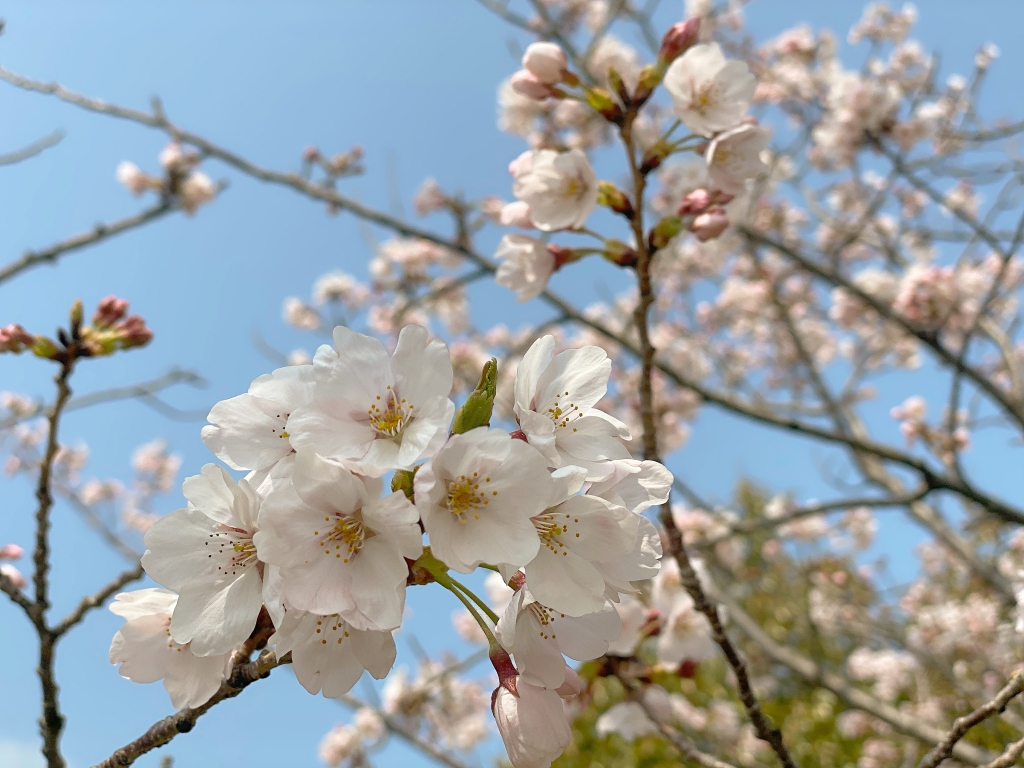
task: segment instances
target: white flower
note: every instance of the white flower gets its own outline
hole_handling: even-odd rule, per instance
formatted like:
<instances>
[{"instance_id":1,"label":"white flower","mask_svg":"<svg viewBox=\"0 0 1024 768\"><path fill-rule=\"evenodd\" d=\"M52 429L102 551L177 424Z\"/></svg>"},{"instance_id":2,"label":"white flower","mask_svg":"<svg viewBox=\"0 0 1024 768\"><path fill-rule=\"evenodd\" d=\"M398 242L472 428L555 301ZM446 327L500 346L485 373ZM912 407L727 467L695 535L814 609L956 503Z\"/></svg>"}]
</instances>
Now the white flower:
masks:
<instances>
[{"instance_id":1,"label":"white flower","mask_svg":"<svg viewBox=\"0 0 1024 768\"><path fill-rule=\"evenodd\" d=\"M672 63L665 74L664 85L672 98L675 113L692 132L709 137L716 133L736 126L746 115L757 83L746 64L742 61L726 59L717 43L694 45Z\"/></svg>"},{"instance_id":2,"label":"white flower","mask_svg":"<svg viewBox=\"0 0 1024 768\"><path fill-rule=\"evenodd\" d=\"M754 125L744 123L714 137L710 143L705 155L710 179L714 187L729 194L737 194L745 190L745 180L758 176L767 171L767 167L760 157L768 142L768 132L764 129Z\"/></svg>"},{"instance_id":3,"label":"white flower","mask_svg":"<svg viewBox=\"0 0 1024 768\"><path fill-rule=\"evenodd\" d=\"M422 551L418 512L402 491L380 498L383 483L378 479L360 477L304 448L296 456L291 477L277 484L262 505L260 516L261 530L253 537L261 561L281 567L283 598L295 608L321 614L338 614L358 629L390 630L400 625L404 606L407 571L406 559L415 560Z\"/></svg>"},{"instance_id":4,"label":"white flower","mask_svg":"<svg viewBox=\"0 0 1024 768\"><path fill-rule=\"evenodd\" d=\"M151 178L136 165L128 161L123 161L116 167L116 178L130 193L136 196L140 195L150 187Z\"/></svg>"},{"instance_id":5,"label":"white flower","mask_svg":"<svg viewBox=\"0 0 1024 768\"><path fill-rule=\"evenodd\" d=\"M377 340L342 327L334 329L334 349L325 344L317 350L313 364L315 383L313 403L295 409L287 423L291 443L297 449L309 447L325 458L353 463L360 473L378 477L393 469L410 469L417 460L430 456L443 445L454 414L454 404L447 398L452 388L453 372L447 348L440 340L428 340L427 329L409 324L401 330L394 355L389 359L383 344Z\"/></svg>"},{"instance_id":6,"label":"white flower","mask_svg":"<svg viewBox=\"0 0 1024 768\"><path fill-rule=\"evenodd\" d=\"M198 475L184 480L183 491L191 506L170 513L153 524L143 540L148 549L141 560L145 570L153 580L179 593L170 629L174 642L191 643L192 651L199 656L224 654L248 638L252 631L263 603L260 567L252 538L255 530L260 499L244 479L237 483L219 466L207 464Z\"/></svg>"},{"instance_id":7,"label":"white flower","mask_svg":"<svg viewBox=\"0 0 1024 768\"><path fill-rule=\"evenodd\" d=\"M518 234L505 234L499 244L494 256L501 261L496 273L496 282L516 293L517 302L525 302L537 297L544 290L555 267L555 258L545 243L530 237Z\"/></svg>"},{"instance_id":8,"label":"white flower","mask_svg":"<svg viewBox=\"0 0 1024 768\"><path fill-rule=\"evenodd\" d=\"M553 150L537 150L527 151L510 166L514 178L513 192L517 198L529 204L534 224L541 230L549 231L582 226L597 204L598 189L596 176L585 154L580 150L574 149L567 152L557 152Z\"/></svg>"},{"instance_id":9,"label":"white flower","mask_svg":"<svg viewBox=\"0 0 1024 768\"><path fill-rule=\"evenodd\" d=\"M497 624L496 637L514 657L521 680L546 688L557 688L564 683L566 666L563 655L578 661L592 660L606 654L610 642L617 638L622 628L618 615L610 603L606 602L600 611L577 617L568 616L541 604L523 587L514 597Z\"/></svg>"},{"instance_id":10,"label":"white flower","mask_svg":"<svg viewBox=\"0 0 1024 768\"><path fill-rule=\"evenodd\" d=\"M337 615L320 615L289 610L281 626L269 640L269 644L276 644L278 655L292 652L292 667L297 679L307 691L314 695L321 691L325 698L339 698L350 690L366 670L376 679L383 679L392 668L397 652L391 631L362 631L354 628Z\"/></svg>"},{"instance_id":11,"label":"white flower","mask_svg":"<svg viewBox=\"0 0 1024 768\"><path fill-rule=\"evenodd\" d=\"M712 635L711 627L706 617L697 610L690 596L682 585L677 563L671 558L663 563L661 571L654 582L653 603L661 612L662 628L657 640L657 657L660 664L675 666L688 659L697 662L712 658L717 652L717 645Z\"/></svg>"},{"instance_id":12,"label":"white flower","mask_svg":"<svg viewBox=\"0 0 1024 768\"><path fill-rule=\"evenodd\" d=\"M266 470L293 451L285 425L293 409L311 402L313 395L313 367L309 365L283 367L254 379L246 393L220 402L213 406L207 418L212 423L202 428L202 439L211 452L230 467L237 470Z\"/></svg>"},{"instance_id":13,"label":"white flower","mask_svg":"<svg viewBox=\"0 0 1024 768\"><path fill-rule=\"evenodd\" d=\"M580 616L601 611L605 604L606 582L596 563L615 561L630 554L636 547L640 517L599 497L574 495L582 486L586 471L578 467L565 467L552 474L554 487L543 512L530 518L540 537L541 546L536 556L524 569L531 592L544 605L571 616Z\"/></svg>"},{"instance_id":14,"label":"white flower","mask_svg":"<svg viewBox=\"0 0 1024 768\"><path fill-rule=\"evenodd\" d=\"M612 462L612 472L604 479L591 485L587 491L587 495L598 496L638 514L655 505L661 505L667 501L673 481L673 474L657 461L626 459Z\"/></svg>"},{"instance_id":15,"label":"white flower","mask_svg":"<svg viewBox=\"0 0 1024 768\"><path fill-rule=\"evenodd\" d=\"M571 741L572 733L559 696L555 691L535 686L519 677L516 684L518 695L513 694L503 686L499 686L492 696L492 711L510 761L515 768L548 768L553 760L558 757Z\"/></svg>"},{"instance_id":16,"label":"white flower","mask_svg":"<svg viewBox=\"0 0 1024 768\"><path fill-rule=\"evenodd\" d=\"M550 334L535 341L519 364L516 376L514 413L529 442L543 454L551 467L574 465L588 469L587 480L601 480L614 471L610 461L631 457L619 439L630 439L629 431L624 424L593 407L605 394L611 367L607 354L600 347L590 346L563 351L553 358L554 338Z\"/></svg>"},{"instance_id":17,"label":"white flower","mask_svg":"<svg viewBox=\"0 0 1024 768\"><path fill-rule=\"evenodd\" d=\"M194 171L181 183L178 189L178 199L183 210L190 215L196 211L199 207L213 200L217 192L217 187L211 179L200 171Z\"/></svg>"},{"instance_id":18,"label":"white flower","mask_svg":"<svg viewBox=\"0 0 1024 768\"><path fill-rule=\"evenodd\" d=\"M124 618L126 622L113 637L109 652L110 664L119 665L119 675L138 683L150 683L161 679L175 709L199 706L207 701L219 688L231 669L231 653L216 655L196 656L188 644L181 645L170 638L171 617L179 597L169 590L150 588L117 595L110 607L111 612Z\"/></svg>"},{"instance_id":19,"label":"white flower","mask_svg":"<svg viewBox=\"0 0 1024 768\"><path fill-rule=\"evenodd\" d=\"M544 41L539 41L530 44L526 49L522 58L522 66L541 82L546 85L553 85L560 82L567 65L566 53L556 44Z\"/></svg>"},{"instance_id":20,"label":"white flower","mask_svg":"<svg viewBox=\"0 0 1024 768\"><path fill-rule=\"evenodd\" d=\"M483 562L495 564L505 563L518 567L532 560L538 551L540 540L531 518L543 511L554 490L554 485L541 454L524 441L513 439L504 430L481 427L452 437L432 461L417 472L414 483L416 504L429 537L432 553L455 571L467 573Z\"/></svg>"},{"instance_id":21,"label":"white flower","mask_svg":"<svg viewBox=\"0 0 1024 768\"><path fill-rule=\"evenodd\" d=\"M632 742L643 736L660 732L657 727L637 701L625 701L616 704L600 715L595 724L595 730L598 736L606 736L610 734L617 734L627 742Z\"/></svg>"}]
</instances>

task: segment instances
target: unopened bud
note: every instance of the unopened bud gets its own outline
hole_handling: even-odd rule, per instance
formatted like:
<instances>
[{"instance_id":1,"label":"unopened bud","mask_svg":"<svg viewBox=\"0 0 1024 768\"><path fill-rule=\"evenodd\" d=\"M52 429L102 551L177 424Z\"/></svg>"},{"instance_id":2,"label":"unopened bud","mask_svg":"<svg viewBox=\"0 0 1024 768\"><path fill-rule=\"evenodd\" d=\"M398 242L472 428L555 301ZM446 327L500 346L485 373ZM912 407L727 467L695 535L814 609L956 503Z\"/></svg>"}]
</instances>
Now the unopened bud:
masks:
<instances>
[{"instance_id":1,"label":"unopened bud","mask_svg":"<svg viewBox=\"0 0 1024 768\"><path fill-rule=\"evenodd\" d=\"M452 434L461 434L477 427L489 425L493 409L494 398L496 394L497 360L493 358L483 365L480 381L477 386L468 396L466 401L456 414L453 422L452 429Z\"/></svg>"},{"instance_id":2,"label":"unopened bud","mask_svg":"<svg viewBox=\"0 0 1024 768\"><path fill-rule=\"evenodd\" d=\"M320 157L320 150L314 146L309 146L304 149L302 155L303 159L307 162L313 162Z\"/></svg>"},{"instance_id":3,"label":"unopened bud","mask_svg":"<svg viewBox=\"0 0 1024 768\"><path fill-rule=\"evenodd\" d=\"M18 560L24 556L24 549L18 545L14 544L7 544L0 548L0 560Z\"/></svg>"},{"instance_id":4,"label":"unopened bud","mask_svg":"<svg viewBox=\"0 0 1024 768\"><path fill-rule=\"evenodd\" d=\"M36 356L45 359L54 359L60 353L60 349L56 343L48 337L40 335L35 337L31 346L32 353Z\"/></svg>"},{"instance_id":5,"label":"unopened bud","mask_svg":"<svg viewBox=\"0 0 1024 768\"><path fill-rule=\"evenodd\" d=\"M70 323L72 328L78 327L82 325L84 314L84 309L82 301L80 299L76 299L71 306L70 315Z\"/></svg>"},{"instance_id":6,"label":"unopened bud","mask_svg":"<svg viewBox=\"0 0 1024 768\"><path fill-rule=\"evenodd\" d=\"M15 588L21 590L27 586L27 580L17 568L9 564L5 563L0 565L0 574L10 581Z\"/></svg>"},{"instance_id":7,"label":"unopened bud","mask_svg":"<svg viewBox=\"0 0 1024 768\"><path fill-rule=\"evenodd\" d=\"M628 218L632 219L634 212L633 206L624 192L616 187L612 182L603 180L598 182L598 204L607 207L616 212L622 214Z\"/></svg>"},{"instance_id":8,"label":"unopened bud","mask_svg":"<svg viewBox=\"0 0 1024 768\"><path fill-rule=\"evenodd\" d=\"M410 500L414 495L414 482L415 470L411 471L405 470L396 470L392 478L391 485L392 492L402 491Z\"/></svg>"},{"instance_id":9,"label":"unopened bud","mask_svg":"<svg viewBox=\"0 0 1024 768\"><path fill-rule=\"evenodd\" d=\"M669 28L663 37L658 56L658 62L662 67L666 67L681 54L699 41L701 21L698 16L685 21L674 24Z\"/></svg>"},{"instance_id":10,"label":"unopened bud","mask_svg":"<svg viewBox=\"0 0 1024 768\"><path fill-rule=\"evenodd\" d=\"M672 148L667 142L659 141L646 150L642 160L640 169L641 173L645 175L659 167L672 152Z\"/></svg>"},{"instance_id":11,"label":"unopened bud","mask_svg":"<svg viewBox=\"0 0 1024 768\"><path fill-rule=\"evenodd\" d=\"M702 188L691 192L684 197L680 206L677 212L681 215L694 215L702 213L713 203L713 194Z\"/></svg>"},{"instance_id":12,"label":"unopened bud","mask_svg":"<svg viewBox=\"0 0 1024 768\"><path fill-rule=\"evenodd\" d=\"M633 104L641 104L647 101L647 100L661 82L663 75L662 71L654 65L648 64L643 67L638 75L636 91L633 96Z\"/></svg>"},{"instance_id":13,"label":"unopened bud","mask_svg":"<svg viewBox=\"0 0 1024 768\"><path fill-rule=\"evenodd\" d=\"M548 85L538 80L534 74L526 70L519 70L511 77L510 82L513 89L519 94L527 98L540 101L555 95L555 89Z\"/></svg>"},{"instance_id":14,"label":"unopened bud","mask_svg":"<svg viewBox=\"0 0 1024 768\"><path fill-rule=\"evenodd\" d=\"M93 317L92 321L93 327L109 327L121 320L127 313L129 306L129 301L111 295L101 300L98 305Z\"/></svg>"},{"instance_id":15,"label":"unopened bud","mask_svg":"<svg viewBox=\"0 0 1024 768\"><path fill-rule=\"evenodd\" d=\"M0 353L8 352L19 354L26 349L33 345L35 341L35 337L30 334L19 324L11 324L4 327L0 327Z\"/></svg>"},{"instance_id":16,"label":"unopened bud","mask_svg":"<svg viewBox=\"0 0 1024 768\"><path fill-rule=\"evenodd\" d=\"M711 208L695 218L689 228L700 242L704 242L717 237L729 226L729 220L724 208Z\"/></svg>"},{"instance_id":17,"label":"unopened bud","mask_svg":"<svg viewBox=\"0 0 1024 768\"><path fill-rule=\"evenodd\" d=\"M634 249L625 243L621 241L613 239L609 239L604 241L604 248L602 255L605 259L619 266L626 267L632 267L636 265L638 261L638 255Z\"/></svg>"},{"instance_id":18,"label":"unopened bud","mask_svg":"<svg viewBox=\"0 0 1024 768\"><path fill-rule=\"evenodd\" d=\"M566 54L561 47L554 43L543 41L529 44L522 58L522 66L541 83L547 85L553 85L561 81L567 66Z\"/></svg>"},{"instance_id":19,"label":"unopened bud","mask_svg":"<svg viewBox=\"0 0 1024 768\"><path fill-rule=\"evenodd\" d=\"M611 88L619 97L623 104L628 104L631 96L620 73L613 67L609 67L607 73L608 83Z\"/></svg>"},{"instance_id":20,"label":"unopened bud","mask_svg":"<svg viewBox=\"0 0 1024 768\"><path fill-rule=\"evenodd\" d=\"M666 246L671 239L680 233L683 226L682 218L679 215L663 217L651 230L648 239L649 245L652 253Z\"/></svg>"},{"instance_id":21,"label":"unopened bud","mask_svg":"<svg viewBox=\"0 0 1024 768\"><path fill-rule=\"evenodd\" d=\"M623 121L623 114L621 109L606 90L599 88L588 88L586 92L586 102L608 121L617 125L621 125Z\"/></svg>"}]
</instances>

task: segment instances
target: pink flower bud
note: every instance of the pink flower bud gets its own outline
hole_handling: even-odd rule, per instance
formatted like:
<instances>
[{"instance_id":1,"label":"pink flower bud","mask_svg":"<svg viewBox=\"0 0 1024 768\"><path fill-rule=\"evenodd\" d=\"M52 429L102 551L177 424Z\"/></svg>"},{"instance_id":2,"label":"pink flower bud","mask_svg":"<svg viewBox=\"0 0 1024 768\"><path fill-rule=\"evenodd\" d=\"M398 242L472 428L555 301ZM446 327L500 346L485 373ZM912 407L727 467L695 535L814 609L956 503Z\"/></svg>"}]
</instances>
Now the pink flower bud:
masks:
<instances>
[{"instance_id":1,"label":"pink flower bud","mask_svg":"<svg viewBox=\"0 0 1024 768\"><path fill-rule=\"evenodd\" d=\"M23 351L34 343L35 337L30 334L19 324L11 324L4 327L0 327L0 353L7 352L19 353Z\"/></svg>"},{"instance_id":2,"label":"pink flower bud","mask_svg":"<svg viewBox=\"0 0 1024 768\"><path fill-rule=\"evenodd\" d=\"M701 20L698 16L685 21L674 24L669 28L663 37L658 56L659 62L667 65L692 46L698 42L700 33Z\"/></svg>"},{"instance_id":3,"label":"pink flower bud","mask_svg":"<svg viewBox=\"0 0 1024 768\"><path fill-rule=\"evenodd\" d=\"M717 237L729 226L728 216L724 210L719 208L712 208L698 216L691 225L690 229L695 235L699 241L704 242Z\"/></svg>"},{"instance_id":4,"label":"pink flower bud","mask_svg":"<svg viewBox=\"0 0 1024 768\"><path fill-rule=\"evenodd\" d=\"M553 85L561 81L567 66L566 54L557 44L542 41L533 43L528 46L522 58L522 66L541 83L545 85Z\"/></svg>"},{"instance_id":5,"label":"pink flower bud","mask_svg":"<svg viewBox=\"0 0 1024 768\"><path fill-rule=\"evenodd\" d=\"M0 564L0 573L12 583L14 587L20 590L27 586L27 580L19 570L12 565L6 564Z\"/></svg>"},{"instance_id":6,"label":"pink flower bud","mask_svg":"<svg viewBox=\"0 0 1024 768\"><path fill-rule=\"evenodd\" d=\"M551 87L541 82L530 72L526 70L519 70L511 77L510 82L513 89L519 94L527 98L540 101L549 97L552 95Z\"/></svg>"},{"instance_id":7,"label":"pink flower bud","mask_svg":"<svg viewBox=\"0 0 1024 768\"><path fill-rule=\"evenodd\" d=\"M112 295L101 300L93 317L92 322L94 326L108 327L121 320L126 315L129 308L129 302Z\"/></svg>"},{"instance_id":8,"label":"pink flower bud","mask_svg":"<svg viewBox=\"0 0 1024 768\"><path fill-rule=\"evenodd\" d=\"M0 548L0 560L17 560L24 556L24 549L18 545L11 543L13 544L7 544Z\"/></svg>"},{"instance_id":9,"label":"pink flower bud","mask_svg":"<svg viewBox=\"0 0 1024 768\"><path fill-rule=\"evenodd\" d=\"M499 215L499 221L504 226L516 227L524 229L535 229L531 216L531 210L528 203L521 201L516 201L503 206Z\"/></svg>"},{"instance_id":10,"label":"pink flower bud","mask_svg":"<svg viewBox=\"0 0 1024 768\"><path fill-rule=\"evenodd\" d=\"M310 162L317 160L320 156L320 150L314 146L308 146L303 151L302 156L305 161Z\"/></svg>"},{"instance_id":11,"label":"pink flower bud","mask_svg":"<svg viewBox=\"0 0 1024 768\"><path fill-rule=\"evenodd\" d=\"M691 192L684 197L678 211L679 215L690 215L703 213L712 203L712 194L705 189L701 188Z\"/></svg>"},{"instance_id":12,"label":"pink flower bud","mask_svg":"<svg viewBox=\"0 0 1024 768\"><path fill-rule=\"evenodd\" d=\"M123 342L123 348L142 346L149 342L153 337L153 331L147 327L144 319L138 315L132 315L119 324L118 329Z\"/></svg>"}]
</instances>

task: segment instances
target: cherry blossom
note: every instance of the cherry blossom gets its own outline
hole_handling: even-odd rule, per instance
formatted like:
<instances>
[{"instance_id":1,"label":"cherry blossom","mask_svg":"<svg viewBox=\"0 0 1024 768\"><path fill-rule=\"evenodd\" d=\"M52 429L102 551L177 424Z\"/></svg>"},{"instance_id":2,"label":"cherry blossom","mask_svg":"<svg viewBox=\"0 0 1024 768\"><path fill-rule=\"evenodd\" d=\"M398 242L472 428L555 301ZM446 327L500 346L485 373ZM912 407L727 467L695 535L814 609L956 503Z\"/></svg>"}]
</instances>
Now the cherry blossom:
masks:
<instances>
[{"instance_id":1,"label":"cherry blossom","mask_svg":"<svg viewBox=\"0 0 1024 768\"><path fill-rule=\"evenodd\" d=\"M577 149L566 152L557 152L553 150L536 150L526 152L509 166L514 179L513 192L516 197L530 206L530 215L535 225L541 230L549 231L582 226L597 205L598 188L596 176L585 154Z\"/></svg>"},{"instance_id":2,"label":"cherry blossom","mask_svg":"<svg viewBox=\"0 0 1024 768\"><path fill-rule=\"evenodd\" d=\"M266 470L291 453L292 449L286 425L291 412L298 407L309 404L313 399L314 377L312 364L280 368L269 374L264 374L253 381L247 393L222 401L213 406L208 417L211 424L202 428L202 439L211 452L234 470Z\"/></svg>"},{"instance_id":3,"label":"cherry blossom","mask_svg":"<svg viewBox=\"0 0 1024 768\"><path fill-rule=\"evenodd\" d=\"M336 614L320 615L292 610L287 612L281 626L270 639L280 655L290 652L295 676L303 687L311 694L322 693L325 698L340 698L352 688L366 670L376 679L383 679L391 669L395 660L397 651L391 631L357 630Z\"/></svg>"},{"instance_id":4,"label":"cherry blossom","mask_svg":"<svg viewBox=\"0 0 1024 768\"><path fill-rule=\"evenodd\" d=\"M522 588L514 597L499 620L496 629L496 637L514 657L521 680L546 688L557 688L565 682L566 666L563 655L578 661L595 659L607 652L610 643L618 637L621 631L621 622L611 603L607 602L600 611L576 617L566 615L541 604L534 599L527 588Z\"/></svg>"},{"instance_id":5,"label":"cherry blossom","mask_svg":"<svg viewBox=\"0 0 1024 768\"><path fill-rule=\"evenodd\" d=\"M501 261L495 276L498 284L508 288L516 293L517 301L524 302L535 298L546 288L549 278L556 266L555 256L542 241L524 235L514 234L506 234L500 242L494 257Z\"/></svg>"},{"instance_id":6,"label":"cherry blossom","mask_svg":"<svg viewBox=\"0 0 1024 768\"><path fill-rule=\"evenodd\" d=\"M219 688L231 670L231 653L197 656L188 643L182 645L171 638L170 626L178 598L176 594L165 589L149 588L117 595L110 607L111 612L125 619L126 623L115 634L109 650L110 664L119 665L120 676L138 683L150 683L161 679L175 708L196 707L206 702Z\"/></svg>"},{"instance_id":7,"label":"cherry blossom","mask_svg":"<svg viewBox=\"0 0 1024 768\"><path fill-rule=\"evenodd\" d=\"M416 501L434 555L455 571L469 573L482 562L519 567L532 560L540 547L540 538L531 518L542 512L554 492L554 485L541 454L525 442L513 439L504 430L479 427L463 434L453 435L437 455L416 473L414 488Z\"/></svg>"},{"instance_id":8,"label":"cherry blossom","mask_svg":"<svg viewBox=\"0 0 1024 768\"><path fill-rule=\"evenodd\" d=\"M708 137L736 126L746 115L756 87L756 80L744 62L735 60L727 60L717 43L693 45L670 65L665 75L664 84L672 99L675 113L692 132Z\"/></svg>"},{"instance_id":9,"label":"cherry blossom","mask_svg":"<svg viewBox=\"0 0 1024 768\"><path fill-rule=\"evenodd\" d=\"M428 340L428 333L424 327L410 325L402 329L395 352L390 360L383 345L375 339L338 326L334 332L334 348L321 345L314 358L314 402L294 408L286 425L290 442L298 449L309 447L325 458L350 463L365 474L378 477L393 469L410 469L415 461L428 457L441 447L454 414L454 404L448 399L453 375L447 348L440 340Z\"/></svg>"},{"instance_id":10,"label":"cherry blossom","mask_svg":"<svg viewBox=\"0 0 1024 768\"><path fill-rule=\"evenodd\" d=\"M145 570L157 583L179 592L170 628L172 638L179 644L191 643L192 652L200 656L223 654L248 638L254 627L262 605L262 569L253 540L260 501L246 480L235 481L220 467L208 463L198 475L185 479L182 491L191 506L170 513L156 522L148 531L144 540L147 550L142 559Z\"/></svg>"},{"instance_id":11,"label":"cherry blossom","mask_svg":"<svg viewBox=\"0 0 1024 768\"><path fill-rule=\"evenodd\" d=\"M280 567L284 599L298 609L323 614L340 614L347 623L359 629L389 630L399 626L404 606L407 569L405 558L416 560L422 549L417 511L403 493L392 493L381 499L382 482L378 479L358 477L341 466L325 461L310 450L299 451L290 478L275 486L262 505L260 516L261 529L253 538L260 560Z\"/></svg>"},{"instance_id":12,"label":"cherry blossom","mask_svg":"<svg viewBox=\"0 0 1024 768\"><path fill-rule=\"evenodd\" d=\"M612 460L629 459L629 453L620 440L630 440L629 430L621 422L593 407L605 394L612 364L604 350L594 346L566 350L551 358L555 343L553 336L544 336L534 343L520 362L515 381L515 415L529 442L543 454L551 467L575 465L588 469L587 480L602 480L613 471Z\"/></svg>"},{"instance_id":13,"label":"cherry blossom","mask_svg":"<svg viewBox=\"0 0 1024 768\"><path fill-rule=\"evenodd\" d=\"M709 144L705 155L710 179L717 189L730 194L736 194L744 190L746 180L757 176L768 169L761 159L761 154L767 146L768 134L766 130L757 126L744 123L715 136Z\"/></svg>"}]
</instances>

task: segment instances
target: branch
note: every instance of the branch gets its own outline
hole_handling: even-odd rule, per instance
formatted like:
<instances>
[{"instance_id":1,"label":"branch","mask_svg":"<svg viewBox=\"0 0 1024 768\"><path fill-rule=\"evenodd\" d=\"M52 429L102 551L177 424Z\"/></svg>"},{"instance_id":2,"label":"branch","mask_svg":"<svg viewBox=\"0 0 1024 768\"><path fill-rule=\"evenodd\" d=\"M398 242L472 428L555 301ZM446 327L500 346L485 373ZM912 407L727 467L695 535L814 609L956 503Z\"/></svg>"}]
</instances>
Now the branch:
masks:
<instances>
[{"instance_id":1,"label":"branch","mask_svg":"<svg viewBox=\"0 0 1024 768\"><path fill-rule=\"evenodd\" d=\"M235 697L257 680L268 676L273 669L290 661L290 653L279 660L273 651L266 650L254 661L235 666L230 676L206 703L196 708L186 708L154 724L143 735L116 751L92 768L123 768L131 765L141 756L168 743L180 733L186 733L192 730L199 718L211 708L222 701Z\"/></svg>"},{"instance_id":2,"label":"branch","mask_svg":"<svg viewBox=\"0 0 1024 768\"><path fill-rule=\"evenodd\" d=\"M713 598L725 606L731 621L772 660L789 668L808 684L829 690L851 707L862 710L886 722L898 731L930 746L939 745L947 735L938 729L909 715L857 688L838 675L824 670L815 662L793 650L776 642L734 601L716 589ZM992 758L988 751L969 743L957 743L952 750L953 756L965 763L976 765Z\"/></svg>"},{"instance_id":3,"label":"branch","mask_svg":"<svg viewBox=\"0 0 1024 768\"><path fill-rule=\"evenodd\" d=\"M970 729L987 719L1001 712L1012 699L1024 692L1024 673L1017 672L1005 687L999 691L995 698L979 707L969 714L956 719L951 729L937 746L924 757L918 765L918 768L936 768L946 759L951 756L954 747L967 733Z\"/></svg>"},{"instance_id":4,"label":"branch","mask_svg":"<svg viewBox=\"0 0 1024 768\"><path fill-rule=\"evenodd\" d=\"M1024 752L1024 737L1016 742L1012 742L1000 756L994 760L977 768L1012 768Z\"/></svg>"},{"instance_id":5,"label":"branch","mask_svg":"<svg viewBox=\"0 0 1024 768\"><path fill-rule=\"evenodd\" d=\"M108 224L97 224L93 229L54 244L40 251L27 251L23 256L0 269L0 285L23 271L43 263L53 263L66 254L100 242L116 235L145 224L174 210L169 201L163 200L158 204L133 215Z\"/></svg>"},{"instance_id":6,"label":"branch","mask_svg":"<svg viewBox=\"0 0 1024 768\"><path fill-rule=\"evenodd\" d=\"M110 388L89 393L71 399L64 408L65 412L113 401L126 399L151 397L162 390L179 383L185 383L195 387L205 386L206 382L198 373L189 370L174 368L166 373L151 380L121 387ZM46 404L40 403L28 411L0 420L0 431L11 428L17 424L34 418L45 412Z\"/></svg>"},{"instance_id":7,"label":"branch","mask_svg":"<svg viewBox=\"0 0 1024 768\"><path fill-rule=\"evenodd\" d=\"M31 158L39 154L58 143L63 139L65 134L62 130L57 130L49 134L23 148L10 153L0 155L0 166L16 164L23 161Z\"/></svg>"},{"instance_id":8,"label":"branch","mask_svg":"<svg viewBox=\"0 0 1024 768\"><path fill-rule=\"evenodd\" d=\"M54 665L54 649L56 639L46 626L46 614L50 606L49 594L50 547L49 542L50 514L53 504L51 481L54 462L60 446L58 437L61 415L71 396L72 392L68 382L75 365L75 356L70 354L65 359L55 379L58 395L48 417L48 432L46 448L40 468L36 492L37 502L33 581L35 594L32 616L39 638L39 662L37 670L42 690L42 716L39 722L43 742L42 751L49 768L65 768L66 764L60 752L59 741L65 720L59 709L59 688L56 681Z\"/></svg>"},{"instance_id":9,"label":"branch","mask_svg":"<svg viewBox=\"0 0 1024 768\"><path fill-rule=\"evenodd\" d=\"M91 528L95 530L106 542L129 562L134 563L138 562L143 554L126 542L99 517L92 508L81 500L73 489L58 485L57 491L75 510Z\"/></svg>"},{"instance_id":10,"label":"branch","mask_svg":"<svg viewBox=\"0 0 1024 768\"><path fill-rule=\"evenodd\" d=\"M50 630L56 641L73 627L82 621L87 613L91 610L102 606L105 601L128 584L143 577L144 571L141 564L124 572L93 595L83 598L75 609L57 625Z\"/></svg>"},{"instance_id":11,"label":"branch","mask_svg":"<svg viewBox=\"0 0 1024 768\"><path fill-rule=\"evenodd\" d=\"M365 708L374 711L384 724L387 730L407 743L425 754L435 761L450 768L469 768L468 765L433 743L420 737L415 730L407 726L399 720L388 715L379 709L350 694L345 694L338 699L349 706L355 708Z\"/></svg>"},{"instance_id":12,"label":"branch","mask_svg":"<svg viewBox=\"0 0 1024 768\"><path fill-rule=\"evenodd\" d=\"M0 572L0 590L9 596L11 600L25 611L29 618L34 623L33 617L34 605L32 601L4 574Z\"/></svg>"}]
</instances>

